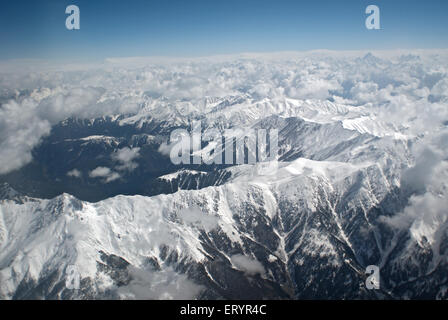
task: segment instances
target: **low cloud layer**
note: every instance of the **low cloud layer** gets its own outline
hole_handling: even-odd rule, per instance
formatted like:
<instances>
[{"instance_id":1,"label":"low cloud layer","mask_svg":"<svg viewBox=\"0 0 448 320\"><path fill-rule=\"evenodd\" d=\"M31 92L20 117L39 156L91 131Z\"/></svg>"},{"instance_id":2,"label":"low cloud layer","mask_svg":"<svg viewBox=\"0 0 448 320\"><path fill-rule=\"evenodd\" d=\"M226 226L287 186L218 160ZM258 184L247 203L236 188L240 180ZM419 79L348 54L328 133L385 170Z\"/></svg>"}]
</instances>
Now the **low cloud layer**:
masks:
<instances>
[{"instance_id":1,"label":"low cloud layer","mask_svg":"<svg viewBox=\"0 0 448 320\"><path fill-rule=\"evenodd\" d=\"M403 211L391 217L383 218L383 221L394 228L400 230L408 230L414 240L421 244L428 243L438 252L438 247L440 246L444 230L443 227L448 221L448 130L442 130L439 134L420 140L414 147L414 152L416 155L416 164L403 173L402 182L402 186L406 192L412 193L408 204Z\"/></svg>"},{"instance_id":2,"label":"low cloud layer","mask_svg":"<svg viewBox=\"0 0 448 320\"><path fill-rule=\"evenodd\" d=\"M448 123L448 50L423 51L419 50L404 51L362 52L337 52L325 51L294 53L252 54L198 59L160 60L141 58L109 59L99 65L60 65L38 62L0 62L0 136L0 175L19 168L31 161L31 151L50 131L53 125L69 117L90 118L116 114L134 114L143 108L156 107L161 101L167 117L175 111L183 115L191 111L191 106L203 106L205 100L212 101L219 98L239 96L258 101L269 99L280 104L283 98L325 100L367 108L374 118L392 123L401 133L409 136L430 135ZM122 164L117 171L134 170L136 150L128 149L116 155L116 160ZM160 152L169 153L169 146L162 146Z\"/></svg>"},{"instance_id":3,"label":"low cloud layer","mask_svg":"<svg viewBox=\"0 0 448 320\"><path fill-rule=\"evenodd\" d=\"M23 166L32 160L31 151L40 142L42 138L49 134L52 126L69 117L92 118L128 111L125 103L119 99L110 101L104 96L105 90L101 88L87 87L72 87L63 85L63 87L36 89L24 97L19 96L12 100L8 100L0 106L0 147L0 174L7 173Z\"/></svg>"}]
</instances>

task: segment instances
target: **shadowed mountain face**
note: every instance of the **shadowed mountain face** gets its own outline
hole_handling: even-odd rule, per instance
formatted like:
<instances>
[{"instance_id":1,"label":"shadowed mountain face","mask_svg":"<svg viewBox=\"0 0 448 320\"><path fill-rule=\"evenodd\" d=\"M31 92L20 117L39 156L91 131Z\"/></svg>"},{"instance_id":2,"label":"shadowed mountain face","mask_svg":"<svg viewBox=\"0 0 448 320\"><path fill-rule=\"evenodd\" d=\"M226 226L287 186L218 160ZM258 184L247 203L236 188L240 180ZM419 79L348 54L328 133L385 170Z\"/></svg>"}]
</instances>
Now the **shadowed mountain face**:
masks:
<instances>
[{"instance_id":1,"label":"shadowed mountain face","mask_svg":"<svg viewBox=\"0 0 448 320\"><path fill-rule=\"evenodd\" d=\"M448 217L446 213L448 182L445 78L437 67L446 67L448 61L442 53L432 59L401 56L389 61L370 54L352 59L312 57L284 62L241 60L206 65L146 66L141 69L72 73L72 77L91 83L101 74L105 87L74 88L69 93L58 87L14 91L4 89L0 107L1 158L0 193L0 298L7 299L345 299L446 299L448 290ZM236 141L243 141L250 130L276 130L278 134L278 152L267 168L257 164L176 164L169 158L174 146L171 135L177 129L200 132L202 138L211 128L223 136L230 131L236 135ZM209 142L204 139L198 148L205 159L210 149L221 146L224 154L231 151L237 160L238 143L226 145L224 139ZM368 265L380 269L379 289L369 289L366 285ZM246 143L244 158L256 152ZM14 151L21 165L7 161ZM20 150L15 143L24 140ZM66 111L71 105L77 112ZM417 106L428 111L421 114Z\"/></svg>"},{"instance_id":2,"label":"shadowed mountain face","mask_svg":"<svg viewBox=\"0 0 448 320\"><path fill-rule=\"evenodd\" d=\"M344 128L340 123L314 123L297 117L283 118L271 116L254 123L253 128L279 128L279 167L259 175L255 165L224 166L190 165L174 166L167 156L159 151L173 129L167 123L144 128L120 124L119 119L104 118L91 121L69 120L59 124L34 152L33 162L21 169L3 177L22 189L18 192L5 183L1 190L2 246L2 297L18 299L122 298L281 299L316 299L444 298L446 259L445 246L446 228L442 226L439 248L427 242L419 243L410 231L398 230L385 221L406 207L411 193L401 186L402 166L412 160L407 141L391 139ZM381 267L381 289L369 290L365 287L366 276L365 269L369 264ZM75 265L80 275L80 290L67 289L68 268ZM95 177L92 173L98 167L110 168L121 177L107 182L108 175ZM139 150L124 162L116 155L124 150ZM186 287L184 293L174 290L178 286ZM111 197L117 194L140 195ZM22 235L11 238L8 234ZM43 257L37 262L35 256Z\"/></svg>"},{"instance_id":3,"label":"shadowed mountain face","mask_svg":"<svg viewBox=\"0 0 448 320\"><path fill-rule=\"evenodd\" d=\"M81 199L93 202L101 200L120 194L134 195L138 194L150 196L165 193L171 193L181 189L196 189L225 182L229 174L221 171L224 166L187 166L185 173L173 181L169 181L159 177L182 170L182 166L172 164L168 156L161 154L158 150L161 144L168 141L170 131L177 127L161 129L159 126L140 128L132 126L120 126L119 122L108 118L90 121L83 121L72 119L66 121L53 128L50 135L39 146L33 150L33 161L22 168L11 173L1 176L0 180L7 182L13 187L30 196L45 198L51 198L64 193L70 193ZM117 151L125 149L138 150L131 167L126 167L126 163L115 158ZM119 176L115 179L108 181L106 176L91 176L91 172L98 167L111 168L118 167L117 172ZM195 169L206 170L196 174Z\"/></svg>"},{"instance_id":4,"label":"shadowed mountain face","mask_svg":"<svg viewBox=\"0 0 448 320\"><path fill-rule=\"evenodd\" d=\"M216 111L213 107L206 119L198 118L183 119L183 123L164 122L145 114L143 122L128 122L134 117L107 117L89 120L68 119L53 127L49 135L32 151L33 160L23 167L10 173L0 176L0 181L6 182L21 192L30 196L42 198L52 198L65 192L87 201L99 201L118 194L151 196L159 194L175 192L180 189L196 189L225 183L231 175L226 169L234 165L207 165L203 163L199 165L189 164L174 165L167 154L160 151L161 147L169 141L171 132L180 128L192 131L191 121L203 121L202 133L209 129L220 129L223 134L226 128L264 129L269 130L275 129L279 131L278 160L289 161L302 157L315 160L359 161L368 157L374 161L385 151L398 158L409 162L406 141L381 139L374 135L344 128L342 122L318 123L304 120L299 116L283 118L274 114L260 120L254 119L248 125L245 115L238 115L243 120L214 119L228 112L233 115L236 111L226 109L234 106L225 100L217 105L227 106ZM309 113L322 107L321 103L296 105L291 101L287 113L291 114L304 112ZM126 149L136 150L135 158L130 159L134 165L127 168L126 163L117 158L118 151ZM329 114L334 116L348 112L345 107L328 103L324 106L330 109ZM361 148L377 148L378 145L386 149L358 155L359 159L351 155L351 151ZM111 174L95 176L91 173L98 167L109 168ZM177 172L176 177L168 180L166 176ZM118 175L112 177L112 171ZM239 99L237 103L245 103ZM208 145L204 141L202 147ZM232 147L236 154L236 146ZM256 104L255 108L263 107ZM363 113L355 109L358 114Z\"/></svg>"},{"instance_id":5,"label":"shadowed mountain face","mask_svg":"<svg viewBox=\"0 0 448 320\"><path fill-rule=\"evenodd\" d=\"M410 232L396 231L381 220L407 205L399 189L384 190L375 185L382 174L377 164L364 168L347 165L334 168L331 163L325 163L325 171L340 170L334 179L310 169L323 165L300 159L280 166L275 177L256 177L247 182L247 172L240 172L236 179L221 186L179 191L173 194L150 197L134 196L119 196L92 204L65 194L50 200L41 200L25 197L4 185L2 190L1 219L2 297L19 299L116 298L158 298L245 299L284 298L313 299L445 298L444 288L446 281L446 226L439 230L443 235L438 249L429 243L419 244ZM366 290L365 267L373 264L381 267L381 290ZM80 290L72 290L66 287L69 266L75 266L80 274ZM186 291L174 290L180 287Z\"/></svg>"}]
</instances>

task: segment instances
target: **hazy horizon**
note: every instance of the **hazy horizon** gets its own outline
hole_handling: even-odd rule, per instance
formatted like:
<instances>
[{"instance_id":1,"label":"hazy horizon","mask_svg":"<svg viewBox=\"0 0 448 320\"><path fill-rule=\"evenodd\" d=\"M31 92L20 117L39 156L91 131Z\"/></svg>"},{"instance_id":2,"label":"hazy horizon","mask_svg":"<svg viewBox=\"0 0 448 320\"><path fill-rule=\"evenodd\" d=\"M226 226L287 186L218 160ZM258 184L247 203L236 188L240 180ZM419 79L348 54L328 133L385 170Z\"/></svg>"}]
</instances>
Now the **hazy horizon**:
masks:
<instances>
[{"instance_id":1,"label":"hazy horizon","mask_svg":"<svg viewBox=\"0 0 448 320\"><path fill-rule=\"evenodd\" d=\"M257 52L328 50L381 50L423 48L448 48L447 23L444 13L448 11L448 2L436 0L428 1L355 1L351 0L341 3L325 0L311 2L282 0L278 1L228 1L222 2L197 0L186 3L179 1L134 1L130 4L119 1L51 0L31 3L22 1L3 3L0 15L0 37L2 41L0 59L31 59L99 60L111 57L161 56L166 57L195 57ZM365 27L366 7L373 4L380 8L380 30L369 30ZM68 30L64 24L68 15L65 11L68 5L77 5L80 11L80 30Z\"/></svg>"}]
</instances>

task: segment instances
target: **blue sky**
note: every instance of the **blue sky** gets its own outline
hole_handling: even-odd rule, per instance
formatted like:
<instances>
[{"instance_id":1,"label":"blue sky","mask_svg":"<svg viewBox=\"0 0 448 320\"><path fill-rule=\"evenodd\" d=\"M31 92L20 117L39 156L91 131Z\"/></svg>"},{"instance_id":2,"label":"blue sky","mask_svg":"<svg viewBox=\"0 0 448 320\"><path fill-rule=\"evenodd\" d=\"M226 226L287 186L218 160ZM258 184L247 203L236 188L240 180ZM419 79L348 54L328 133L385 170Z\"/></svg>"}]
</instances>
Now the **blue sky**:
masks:
<instances>
[{"instance_id":1,"label":"blue sky","mask_svg":"<svg viewBox=\"0 0 448 320\"><path fill-rule=\"evenodd\" d=\"M319 0L309 1L287 0L147 0L9 0L0 2L0 59L42 58L47 59L102 59L106 57L145 56L198 56L247 52L264 52L298 50L329 49L336 50L418 48L448 48L448 1L444 0L340 0ZM65 7L71 4L79 6L81 14L81 30L70 31L65 28ZM381 12L381 30L366 30L364 23L366 17L365 8L370 4L379 5Z\"/></svg>"}]
</instances>

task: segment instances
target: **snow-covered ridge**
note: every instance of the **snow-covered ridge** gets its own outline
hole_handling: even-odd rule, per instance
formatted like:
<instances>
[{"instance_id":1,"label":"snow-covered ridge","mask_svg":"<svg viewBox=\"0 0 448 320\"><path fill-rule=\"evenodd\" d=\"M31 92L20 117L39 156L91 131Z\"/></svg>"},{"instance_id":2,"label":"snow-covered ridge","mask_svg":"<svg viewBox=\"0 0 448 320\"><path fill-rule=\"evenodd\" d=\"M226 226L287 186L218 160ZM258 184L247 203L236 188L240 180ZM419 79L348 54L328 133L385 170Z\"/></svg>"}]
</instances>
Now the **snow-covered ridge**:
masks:
<instances>
[{"instance_id":1,"label":"snow-covered ridge","mask_svg":"<svg viewBox=\"0 0 448 320\"><path fill-rule=\"evenodd\" d=\"M164 175L159 177L159 179L170 181L174 179L176 179L181 175L186 174L195 175L208 174L205 172L193 170L189 170L183 169L173 173Z\"/></svg>"},{"instance_id":2,"label":"snow-covered ridge","mask_svg":"<svg viewBox=\"0 0 448 320\"><path fill-rule=\"evenodd\" d=\"M115 142L119 140L115 137L99 135L93 135L91 136L84 137L77 139L67 139L63 140L66 142L79 141L94 141L111 142Z\"/></svg>"},{"instance_id":3,"label":"snow-covered ridge","mask_svg":"<svg viewBox=\"0 0 448 320\"><path fill-rule=\"evenodd\" d=\"M1 99L0 116L0 174L7 173L26 165L33 159L32 151L59 123L66 130L72 126L88 131L77 148L90 147L114 153L124 138L129 146L141 147L143 156L156 151L161 163L164 159L159 147L175 128L189 128L193 120L202 121L203 129L279 129L279 167L260 175L257 166L243 165L220 170L207 187L151 197L118 196L95 203L81 201L67 194L48 200L26 198L7 187L0 190L0 298L73 298L132 297L166 298L175 297L169 279L174 279L196 296L211 298L253 298L251 291L260 294L255 298L447 298L446 168L448 61L447 50L430 52L418 51L374 54L315 52L306 54L261 56L247 55L231 58L160 64L138 59L110 60L103 66L67 74L61 70L36 74L0 74ZM173 192L192 179L201 179L207 174L184 167L179 171L159 177L163 183L174 185ZM381 266L382 289L374 294L364 288L364 269L372 264ZM83 279L83 287L78 296L65 288L66 267L76 265ZM71 147L74 140L67 140L60 144ZM154 290L153 284L170 284ZM96 148L105 142L109 148ZM43 88L41 78L47 79Z\"/></svg>"},{"instance_id":4,"label":"snow-covered ridge","mask_svg":"<svg viewBox=\"0 0 448 320\"><path fill-rule=\"evenodd\" d=\"M233 180L221 186L186 191L182 190L173 194L150 197L136 196L118 196L95 203L82 202L67 193L50 200L31 199L22 203L11 200L3 200L0 205L1 221L0 294L4 299L13 297L23 281L30 283L43 281L48 273L58 271L56 283L65 281L65 271L68 265L76 265L82 279L90 279L88 291L100 296L112 291L118 297L138 297L129 285L118 285L102 266L105 256L118 257L140 272L150 272L151 276L163 277L173 276L171 268L177 269L176 280L183 275L181 266L203 265L207 268L218 255L236 268L231 257L237 253L263 267L263 281L278 281L279 268L289 262L288 273L298 268L309 273L309 264L321 259L327 262L319 272L329 272L334 267L342 270L346 265L360 272L368 260L394 264L397 269L405 268L407 255L390 257L386 256L397 244L393 242L382 243L377 238L380 225L374 210L383 210L381 204L397 186L391 176L377 163L352 164L330 161L316 161L300 158L290 163L280 163L279 169L269 175L258 175L255 166L245 165L230 168L236 174ZM156 261L161 271L147 271L147 260ZM216 281L217 273L204 273L209 280ZM406 245L417 248L419 244L410 238ZM60 296L67 294L63 286L55 292ZM189 285L201 287L196 281L184 279ZM393 276L396 271L385 271L384 277ZM147 283L140 289L151 291L151 284ZM254 249L254 245L262 247L263 255ZM129 275L130 279L137 276L133 270Z\"/></svg>"},{"instance_id":5,"label":"snow-covered ridge","mask_svg":"<svg viewBox=\"0 0 448 320\"><path fill-rule=\"evenodd\" d=\"M280 169L278 176L271 176L268 181L253 179L244 181L241 175L233 182L220 187L211 187L196 191L180 191L174 194L151 197L133 196L119 196L96 203L82 202L66 193L52 200L38 200L28 201L23 204L4 199L0 205L2 250L0 254L0 276L2 280L1 293L4 298L11 295L23 279L40 279L47 268L56 268L62 270L72 264L77 266L82 277L94 279L98 278L98 271L95 261L101 261L101 251L121 257L135 267L141 267L149 256L161 262L161 248L166 245L182 259L199 263L207 259L206 250L200 240L201 230L211 231L219 228L235 246L244 246L241 232L233 216L239 211L235 209L241 202L237 198L245 198L245 193L259 192L266 193L264 208L268 210L265 214L271 219L276 216L277 205L269 186L276 183L278 189L282 184L286 173L295 170L291 178L298 175L309 177L304 171L313 163L304 159L300 159ZM325 163L321 165L322 169L316 171L316 175L324 179L332 179L327 171L340 171L343 176L351 175L357 169L349 165ZM281 247L272 253L283 259ZM191 220L194 211L197 219ZM244 210L237 214L244 216ZM9 238L8 233L16 235Z\"/></svg>"},{"instance_id":6,"label":"snow-covered ridge","mask_svg":"<svg viewBox=\"0 0 448 320\"><path fill-rule=\"evenodd\" d=\"M0 111L1 119L17 119L3 123L5 131L0 151L0 173L10 172L31 161L31 151L50 131L52 126L68 118L95 119L102 117L143 128L155 119L163 122L160 126L184 126L194 119L203 119L211 125L221 128L232 126L249 126L267 116L296 117L312 122L323 123L343 122L346 128L380 137L387 136L395 138L416 137L421 134L430 135L448 119L446 103L448 59L446 50L400 50L388 52L333 52L329 51L262 54L251 54L222 58L186 59L167 64L142 58L112 59L100 65L71 70L70 76L62 70L45 63L45 69L34 73L30 78L30 68L18 68L14 62L9 62L16 67L13 79L4 65L0 74L0 87L4 88L1 100L5 100ZM10 146L18 146L16 160L12 162ZM47 79L44 87L39 79Z\"/></svg>"}]
</instances>

